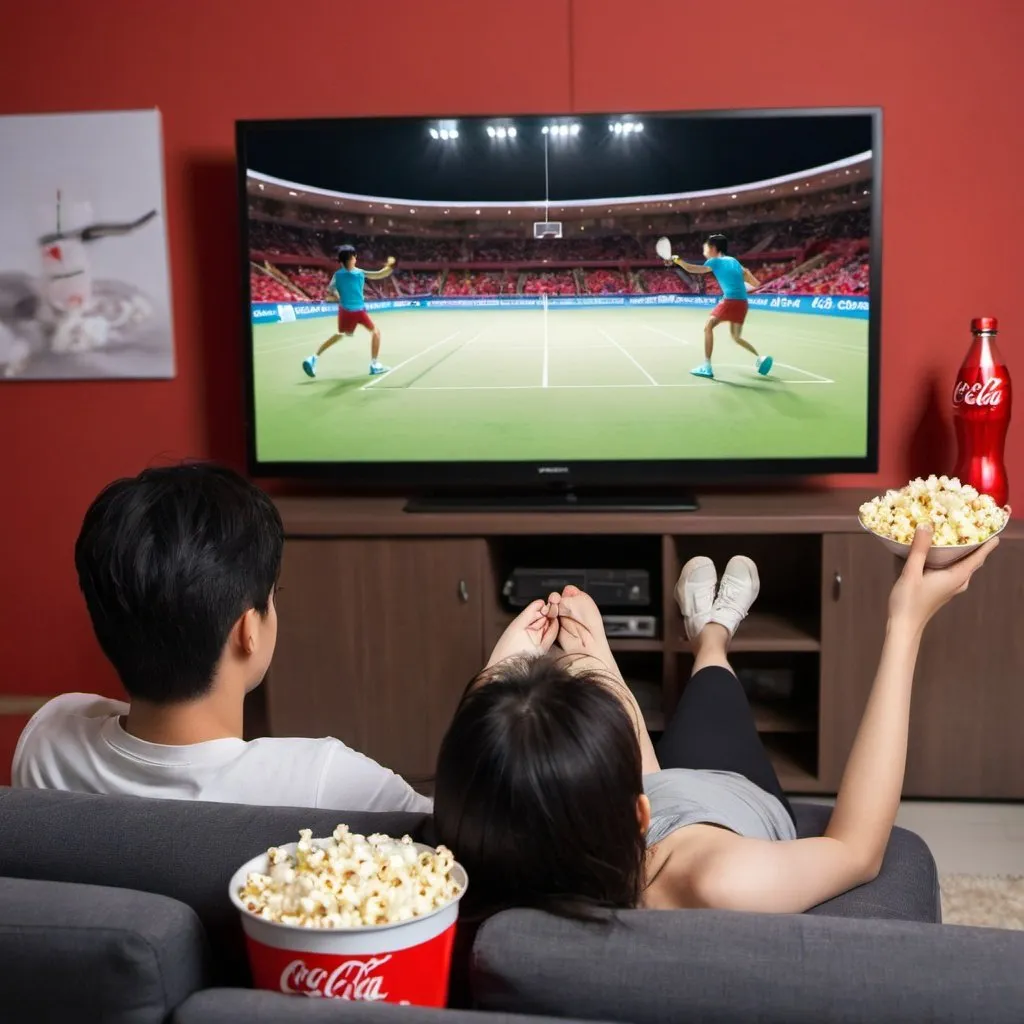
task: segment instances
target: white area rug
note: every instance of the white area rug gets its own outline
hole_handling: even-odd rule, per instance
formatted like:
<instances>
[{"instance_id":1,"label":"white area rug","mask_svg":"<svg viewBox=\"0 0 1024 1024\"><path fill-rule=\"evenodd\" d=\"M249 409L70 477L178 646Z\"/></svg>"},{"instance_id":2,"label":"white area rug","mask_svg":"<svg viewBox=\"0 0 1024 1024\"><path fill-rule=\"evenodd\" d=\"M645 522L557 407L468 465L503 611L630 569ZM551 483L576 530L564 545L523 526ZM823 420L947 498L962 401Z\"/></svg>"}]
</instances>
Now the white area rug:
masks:
<instances>
[{"instance_id":1,"label":"white area rug","mask_svg":"<svg viewBox=\"0 0 1024 1024\"><path fill-rule=\"evenodd\" d=\"M987 876L959 874L941 875L940 882L943 923L1024 930L1024 876Z\"/></svg>"}]
</instances>

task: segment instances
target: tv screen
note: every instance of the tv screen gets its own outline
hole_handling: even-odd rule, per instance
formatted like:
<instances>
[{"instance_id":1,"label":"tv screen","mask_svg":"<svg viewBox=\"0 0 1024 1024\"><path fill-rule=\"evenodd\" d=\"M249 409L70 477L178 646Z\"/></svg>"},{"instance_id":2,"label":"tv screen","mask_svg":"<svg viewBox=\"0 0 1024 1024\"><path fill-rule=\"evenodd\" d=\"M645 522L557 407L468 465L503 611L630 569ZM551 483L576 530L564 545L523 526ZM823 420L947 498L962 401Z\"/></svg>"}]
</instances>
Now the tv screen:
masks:
<instances>
[{"instance_id":1,"label":"tv screen","mask_svg":"<svg viewBox=\"0 0 1024 1024\"><path fill-rule=\"evenodd\" d=\"M696 113L440 118L373 118L239 123L237 132L245 286L250 468L261 474L333 475L354 484L518 486L562 476L577 486L690 484L758 475L875 470L877 457L880 112L862 109Z\"/></svg>"}]
</instances>

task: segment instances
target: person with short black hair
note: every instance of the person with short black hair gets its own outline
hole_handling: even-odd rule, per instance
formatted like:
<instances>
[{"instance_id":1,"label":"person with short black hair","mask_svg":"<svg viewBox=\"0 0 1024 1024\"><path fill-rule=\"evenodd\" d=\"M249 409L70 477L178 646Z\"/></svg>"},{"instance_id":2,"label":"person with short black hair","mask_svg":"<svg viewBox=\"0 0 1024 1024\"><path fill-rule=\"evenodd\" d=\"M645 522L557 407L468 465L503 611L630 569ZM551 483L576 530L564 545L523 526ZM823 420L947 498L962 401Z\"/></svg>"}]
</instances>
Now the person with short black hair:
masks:
<instances>
[{"instance_id":1,"label":"person with short black hair","mask_svg":"<svg viewBox=\"0 0 1024 1024\"><path fill-rule=\"evenodd\" d=\"M231 470L211 464L192 463L147 470L108 485L88 508L74 551L78 578L98 642L119 676L131 704L94 695L68 692L49 701L27 724L15 751L12 777L16 786L98 793L351 810L430 811L431 802L390 771L333 738L243 738L243 699L265 679L277 638L276 596L285 535L279 513L267 494Z\"/></svg>"},{"instance_id":2,"label":"person with short black hair","mask_svg":"<svg viewBox=\"0 0 1024 1024\"><path fill-rule=\"evenodd\" d=\"M691 371L694 376L710 379L714 378L711 360L714 344L714 331L720 322L729 322L731 334L734 342L755 356L755 368L758 374L766 376L773 366L773 356L760 356L755 347L742 337L742 330L749 308L748 287L756 289L760 284L752 273L736 259L728 254L729 242L724 234L717 233L709 236L703 246L704 264L691 264L674 255L668 262L674 263L690 274L702 275L712 273L722 290L723 298L715 306L704 326L705 361Z\"/></svg>"},{"instance_id":3,"label":"person with short black hair","mask_svg":"<svg viewBox=\"0 0 1024 1024\"><path fill-rule=\"evenodd\" d=\"M395 257L388 257L384 267L377 271L365 271L357 267L357 252L353 245L345 244L337 248L338 269L332 277L327 289L327 297L339 301L338 330L319 347L317 351L303 362L303 371L311 378L316 378L318 358L344 336L353 336L356 326L362 326L371 332L371 360L369 368L369 376L385 374L390 369L379 361L381 333L366 309L364 293L366 280L383 280L391 275L396 262Z\"/></svg>"}]
</instances>

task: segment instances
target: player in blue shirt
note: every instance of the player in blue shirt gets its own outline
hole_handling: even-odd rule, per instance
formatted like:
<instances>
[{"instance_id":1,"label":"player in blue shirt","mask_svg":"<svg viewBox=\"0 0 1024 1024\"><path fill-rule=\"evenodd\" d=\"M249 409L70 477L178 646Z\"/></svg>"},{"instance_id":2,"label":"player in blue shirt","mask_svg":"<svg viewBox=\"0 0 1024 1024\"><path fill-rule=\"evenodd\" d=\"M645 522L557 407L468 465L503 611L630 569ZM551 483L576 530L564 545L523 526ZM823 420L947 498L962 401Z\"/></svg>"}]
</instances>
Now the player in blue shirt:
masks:
<instances>
[{"instance_id":1,"label":"player in blue shirt","mask_svg":"<svg viewBox=\"0 0 1024 1024\"><path fill-rule=\"evenodd\" d=\"M396 260L388 256L385 267L377 271L365 271L356 267L357 257L354 247L350 245L341 245L336 252L340 266L329 283L326 295L328 299L338 299L338 331L322 344L315 354L303 361L302 368L309 377L316 377L318 358L344 336L351 336L359 324L371 331L371 360L368 373L373 376L385 373L389 369L378 360L382 334L366 310L364 295L365 279L381 280L391 276Z\"/></svg>"},{"instance_id":2,"label":"player in blue shirt","mask_svg":"<svg viewBox=\"0 0 1024 1024\"><path fill-rule=\"evenodd\" d=\"M733 257L728 255L728 240L724 234L712 234L703 245L704 265L689 263L674 255L671 261L692 275L713 273L722 290L723 298L713 309L704 327L705 362L691 371L694 376L714 379L711 363L714 341L714 329L723 321L729 322L732 339L755 356L755 368L760 375L768 375L773 365L772 355L761 357L753 346L740 335L748 310L748 285L755 289L760 286L758 280Z\"/></svg>"}]
</instances>

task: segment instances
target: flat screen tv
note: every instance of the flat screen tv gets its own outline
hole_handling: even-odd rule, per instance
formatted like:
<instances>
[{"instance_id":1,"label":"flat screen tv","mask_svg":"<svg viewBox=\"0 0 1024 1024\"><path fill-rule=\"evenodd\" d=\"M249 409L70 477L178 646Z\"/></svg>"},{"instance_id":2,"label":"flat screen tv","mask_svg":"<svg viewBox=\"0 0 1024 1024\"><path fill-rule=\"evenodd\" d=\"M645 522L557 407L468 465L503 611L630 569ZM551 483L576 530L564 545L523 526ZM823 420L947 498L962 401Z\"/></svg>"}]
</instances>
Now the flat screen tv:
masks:
<instances>
[{"instance_id":1,"label":"flat screen tv","mask_svg":"<svg viewBox=\"0 0 1024 1024\"><path fill-rule=\"evenodd\" d=\"M352 486L530 490L550 484L621 491L806 474L874 471L877 467L880 249L880 110L866 108L557 116L421 117L240 122L237 127L250 468L256 475L329 476Z\"/></svg>"}]
</instances>

